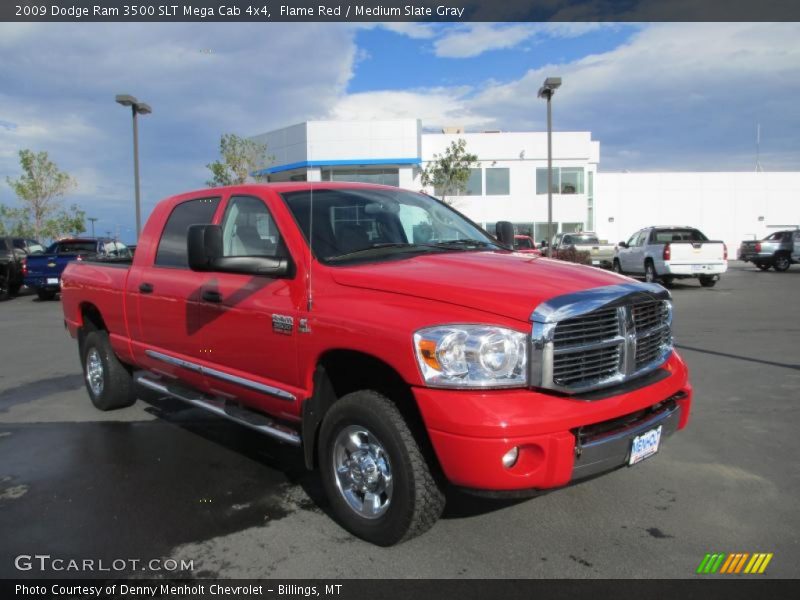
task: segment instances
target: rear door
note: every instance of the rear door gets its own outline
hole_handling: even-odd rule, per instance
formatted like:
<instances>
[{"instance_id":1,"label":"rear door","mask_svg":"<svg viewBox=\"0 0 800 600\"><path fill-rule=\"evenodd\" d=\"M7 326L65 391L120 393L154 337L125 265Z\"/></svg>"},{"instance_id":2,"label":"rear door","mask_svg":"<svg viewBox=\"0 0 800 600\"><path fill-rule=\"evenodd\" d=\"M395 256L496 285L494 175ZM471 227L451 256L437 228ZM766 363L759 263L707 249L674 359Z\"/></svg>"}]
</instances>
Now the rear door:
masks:
<instances>
[{"instance_id":1,"label":"rear door","mask_svg":"<svg viewBox=\"0 0 800 600\"><path fill-rule=\"evenodd\" d=\"M797 262L800 262L800 230L793 232L793 240L792 259Z\"/></svg>"},{"instance_id":2,"label":"rear door","mask_svg":"<svg viewBox=\"0 0 800 600\"><path fill-rule=\"evenodd\" d=\"M132 305L136 306L136 320L131 324L134 352L140 362L156 371L180 378L197 387L202 387L204 379L200 373L191 369L201 358L206 356L202 339L204 322L202 313L206 306L200 302L201 290L208 274L191 271L188 266L187 245L187 230L191 224L211 224L220 202L220 197L200 197L185 200L175 206L167 219L159 240L153 263L146 266L133 267L129 280L129 292Z\"/></svg>"}]
</instances>

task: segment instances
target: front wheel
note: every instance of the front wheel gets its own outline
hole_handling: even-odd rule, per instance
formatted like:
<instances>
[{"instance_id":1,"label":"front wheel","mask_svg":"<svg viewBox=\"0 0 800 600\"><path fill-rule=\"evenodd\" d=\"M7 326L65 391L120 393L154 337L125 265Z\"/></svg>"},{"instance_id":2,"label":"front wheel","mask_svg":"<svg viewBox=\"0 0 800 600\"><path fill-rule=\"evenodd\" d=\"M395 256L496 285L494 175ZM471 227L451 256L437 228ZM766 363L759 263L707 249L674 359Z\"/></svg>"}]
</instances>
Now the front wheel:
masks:
<instances>
[{"instance_id":1,"label":"front wheel","mask_svg":"<svg viewBox=\"0 0 800 600\"><path fill-rule=\"evenodd\" d=\"M89 333L81 346L83 351L82 358L86 387L93 405L98 409L104 411L112 410L131 406L136 400L132 375L116 356L110 343L107 332L96 330Z\"/></svg>"},{"instance_id":2,"label":"front wheel","mask_svg":"<svg viewBox=\"0 0 800 600\"><path fill-rule=\"evenodd\" d=\"M374 391L364 390L348 394L336 402L327 413L321 427L319 445L319 460L322 481L334 513L341 524L354 535L379 546L389 546L416 536L433 526L443 511L445 497L406 422L397 408L388 398Z\"/></svg>"},{"instance_id":3,"label":"front wheel","mask_svg":"<svg viewBox=\"0 0 800 600\"><path fill-rule=\"evenodd\" d=\"M788 270L791 264L791 259L786 255L782 254L775 257L773 267L776 271L780 272L784 272Z\"/></svg>"},{"instance_id":4,"label":"front wheel","mask_svg":"<svg viewBox=\"0 0 800 600\"><path fill-rule=\"evenodd\" d=\"M699 276L699 282L701 286L708 288L714 287L719 279L712 276Z\"/></svg>"},{"instance_id":5,"label":"front wheel","mask_svg":"<svg viewBox=\"0 0 800 600\"><path fill-rule=\"evenodd\" d=\"M653 262L648 260L645 264L645 281L649 283L655 283L657 280L657 275L654 266Z\"/></svg>"},{"instance_id":6,"label":"front wheel","mask_svg":"<svg viewBox=\"0 0 800 600\"><path fill-rule=\"evenodd\" d=\"M37 295L40 301L49 301L54 299L56 295L55 291L43 289L36 289Z\"/></svg>"},{"instance_id":7,"label":"front wheel","mask_svg":"<svg viewBox=\"0 0 800 600\"><path fill-rule=\"evenodd\" d=\"M621 275L624 274L619 259L614 258L612 266L612 270L616 273Z\"/></svg>"}]
</instances>

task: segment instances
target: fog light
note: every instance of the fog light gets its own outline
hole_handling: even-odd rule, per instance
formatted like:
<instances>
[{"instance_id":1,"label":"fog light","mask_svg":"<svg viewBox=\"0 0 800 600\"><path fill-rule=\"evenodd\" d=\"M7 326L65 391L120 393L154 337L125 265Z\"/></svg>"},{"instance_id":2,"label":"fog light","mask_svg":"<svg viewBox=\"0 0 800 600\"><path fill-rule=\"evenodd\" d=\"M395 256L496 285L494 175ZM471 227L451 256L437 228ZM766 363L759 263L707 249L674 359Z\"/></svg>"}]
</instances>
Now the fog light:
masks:
<instances>
[{"instance_id":1,"label":"fog light","mask_svg":"<svg viewBox=\"0 0 800 600\"><path fill-rule=\"evenodd\" d=\"M513 467L516 463L518 459L519 455L519 447L514 447L506 453L502 458L502 462L505 467L509 468Z\"/></svg>"}]
</instances>

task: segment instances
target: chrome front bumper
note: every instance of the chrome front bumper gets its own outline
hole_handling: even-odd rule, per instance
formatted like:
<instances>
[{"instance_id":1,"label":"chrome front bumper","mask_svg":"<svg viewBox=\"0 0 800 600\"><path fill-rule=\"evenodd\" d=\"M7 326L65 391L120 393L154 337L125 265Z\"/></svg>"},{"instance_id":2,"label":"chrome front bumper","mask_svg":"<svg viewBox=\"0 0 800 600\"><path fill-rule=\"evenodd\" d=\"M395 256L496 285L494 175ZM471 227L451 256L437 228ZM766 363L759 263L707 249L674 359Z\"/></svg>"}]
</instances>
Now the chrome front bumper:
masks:
<instances>
[{"instance_id":1,"label":"chrome front bumper","mask_svg":"<svg viewBox=\"0 0 800 600\"><path fill-rule=\"evenodd\" d=\"M628 426L582 440L579 434L576 448L576 455L572 475L572 482L624 466L628 463L633 440L637 436L658 426L662 426L661 443L677 430L680 419L680 406L673 405Z\"/></svg>"}]
</instances>

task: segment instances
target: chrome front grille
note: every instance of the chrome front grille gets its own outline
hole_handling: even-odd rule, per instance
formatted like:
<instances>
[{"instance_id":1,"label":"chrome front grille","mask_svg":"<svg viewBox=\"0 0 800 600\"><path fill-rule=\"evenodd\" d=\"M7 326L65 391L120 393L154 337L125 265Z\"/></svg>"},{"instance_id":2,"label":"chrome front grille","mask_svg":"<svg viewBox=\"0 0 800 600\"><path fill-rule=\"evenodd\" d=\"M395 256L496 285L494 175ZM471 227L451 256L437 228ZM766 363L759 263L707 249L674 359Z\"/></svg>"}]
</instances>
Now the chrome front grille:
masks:
<instances>
[{"instance_id":1,"label":"chrome front grille","mask_svg":"<svg viewBox=\"0 0 800 600\"><path fill-rule=\"evenodd\" d=\"M617 384L650 371L664 363L672 350L671 317L671 305L668 292L659 285L631 283L590 290L556 298L538 307L532 316L533 328L531 359L531 381L534 386L549 388L568 393L579 393Z\"/></svg>"}]
</instances>

